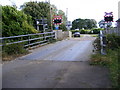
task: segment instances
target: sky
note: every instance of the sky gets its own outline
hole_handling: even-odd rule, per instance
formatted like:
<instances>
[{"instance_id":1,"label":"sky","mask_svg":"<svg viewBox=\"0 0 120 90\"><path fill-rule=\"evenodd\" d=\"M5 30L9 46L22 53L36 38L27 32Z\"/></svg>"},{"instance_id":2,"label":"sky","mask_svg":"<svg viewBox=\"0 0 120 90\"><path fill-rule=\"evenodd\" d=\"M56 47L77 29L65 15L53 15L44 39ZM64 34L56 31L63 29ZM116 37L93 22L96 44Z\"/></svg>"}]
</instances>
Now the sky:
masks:
<instances>
[{"instance_id":1,"label":"sky","mask_svg":"<svg viewBox=\"0 0 120 90\"><path fill-rule=\"evenodd\" d=\"M68 20L71 21L72 21L79 18L86 19L94 19L98 22L103 19L104 19L105 12L113 12L114 17L114 21L116 21L118 18L118 3L120 0L50 0L51 5L52 4L53 4L58 8L56 9L63 10L66 14L67 7L68 9ZM19 9L20 5L21 5L26 2L33 1L49 1L49 0L11 0L11 1L15 2L15 3L18 7ZM0 3L0 4L5 5L11 5L11 4L10 0L5 0L1 0Z\"/></svg>"}]
</instances>

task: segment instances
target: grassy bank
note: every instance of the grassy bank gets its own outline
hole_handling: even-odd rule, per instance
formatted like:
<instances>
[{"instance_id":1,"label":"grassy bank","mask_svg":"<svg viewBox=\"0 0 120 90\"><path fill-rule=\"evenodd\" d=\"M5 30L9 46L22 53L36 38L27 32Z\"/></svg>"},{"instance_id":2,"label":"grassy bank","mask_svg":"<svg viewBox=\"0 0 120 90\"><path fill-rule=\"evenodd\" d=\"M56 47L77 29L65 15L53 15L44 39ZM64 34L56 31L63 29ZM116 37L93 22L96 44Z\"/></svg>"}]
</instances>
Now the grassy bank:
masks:
<instances>
[{"instance_id":1,"label":"grassy bank","mask_svg":"<svg viewBox=\"0 0 120 90\"><path fill-rule=\"evenodd\" d=\"M107 53L107 55L102 55L98 53L91 56L91 63L89 64L94 65L99 65L107 67L110 71L110 78L112 82L112 87L118 88L119 87L120 89L120 60L119 62L120 57L119 59L120 48L115 50L109 50L111 49L107 50L108 55Z\"/></svg>"},{"instance_id":2,"label":"grassy bank","mask_svg":"<svg viewBox=\"0 0 120 90\"><path fill-rule=\"evenodd\" d=\"M106 49L107 55L102 55L99 53L99 49L97 53L92 55L91 57L91 61L90 64L93 65L100 65L108 68L110 72L110 74L109 75L112 82L112 87L115 88L120 88L120 46L117 44L120 42L115 41L116 40L120 39L117 37L117 39L113 38L111 39L111 37L107 37L108 42L107 45ZM114 40L114 41L115 42L111 41L112 40ZM99 46L99 45L97 42L98 46Z\"/></svg>"}]
</instances>

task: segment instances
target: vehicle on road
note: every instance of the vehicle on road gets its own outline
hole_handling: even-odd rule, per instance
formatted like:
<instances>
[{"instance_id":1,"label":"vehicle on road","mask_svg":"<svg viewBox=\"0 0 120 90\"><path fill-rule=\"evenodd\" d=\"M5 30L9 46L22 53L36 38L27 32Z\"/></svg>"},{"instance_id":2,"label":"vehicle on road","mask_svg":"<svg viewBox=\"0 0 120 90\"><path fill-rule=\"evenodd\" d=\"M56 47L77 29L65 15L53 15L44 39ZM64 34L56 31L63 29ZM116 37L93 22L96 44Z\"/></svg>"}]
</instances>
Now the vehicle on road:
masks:
<instances>
[{"instance_id":1,"label":"vehicle on road","mask_svg":"<svg viewBox=\"0 0 120 90\"><path fill-rule=\"evenodd\" d=\"M75 37L80 37L80 32L76 32L72 35Z\"/></svg>"}]
</instances>

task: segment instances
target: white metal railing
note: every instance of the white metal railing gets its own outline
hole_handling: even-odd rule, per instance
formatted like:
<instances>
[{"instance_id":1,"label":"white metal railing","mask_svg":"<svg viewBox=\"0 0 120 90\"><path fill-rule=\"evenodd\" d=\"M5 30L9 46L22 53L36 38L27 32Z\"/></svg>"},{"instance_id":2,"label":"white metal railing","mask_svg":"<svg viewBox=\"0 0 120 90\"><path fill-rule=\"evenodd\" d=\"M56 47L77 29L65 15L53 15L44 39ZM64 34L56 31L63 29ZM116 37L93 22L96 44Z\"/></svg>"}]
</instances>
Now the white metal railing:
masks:
<instances>
[{"instance_id":1,"label":"white metal railing","mask_svg":"<svg viewBox=\"0 0 120 90\"><path fill-rule=\"evenodd\" d=\"M48 42L49 42L50 39L54 39L55 37L55 32L47 32L43 33L39 33L33 34L21 35L15 36L5 37L1 37L0 40L0 46L8 45L12 44L21 43L25 43L24 46L25 47L31 46L34 45L43 43Z\"/></svg>"}]
</instances>

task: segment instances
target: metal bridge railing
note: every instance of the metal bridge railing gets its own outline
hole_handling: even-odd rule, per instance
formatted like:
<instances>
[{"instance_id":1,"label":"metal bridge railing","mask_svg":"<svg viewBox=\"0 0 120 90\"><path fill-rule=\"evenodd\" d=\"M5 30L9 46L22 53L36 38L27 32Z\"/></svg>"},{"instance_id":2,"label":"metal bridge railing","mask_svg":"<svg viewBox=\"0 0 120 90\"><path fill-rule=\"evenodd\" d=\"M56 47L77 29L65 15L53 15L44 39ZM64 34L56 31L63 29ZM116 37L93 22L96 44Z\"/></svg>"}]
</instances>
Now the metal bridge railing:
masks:
<instances>
[{"instance_id":1,"label":"metal bridge railing","mask_svg":"<svg viewBox=\"0 0 120 90\"><path fill-rule=\"evenodd\" d=\"M24 43L24 47L28 47L34 45L39 44L43 43L41 44L49 42L50 40L55 38L55 32L46 32L44 33L31 34L23 35L14 36L6 37L1 37L0 40L0 46L10 45L11 44Z\"/></svg>"}]
</instances>

